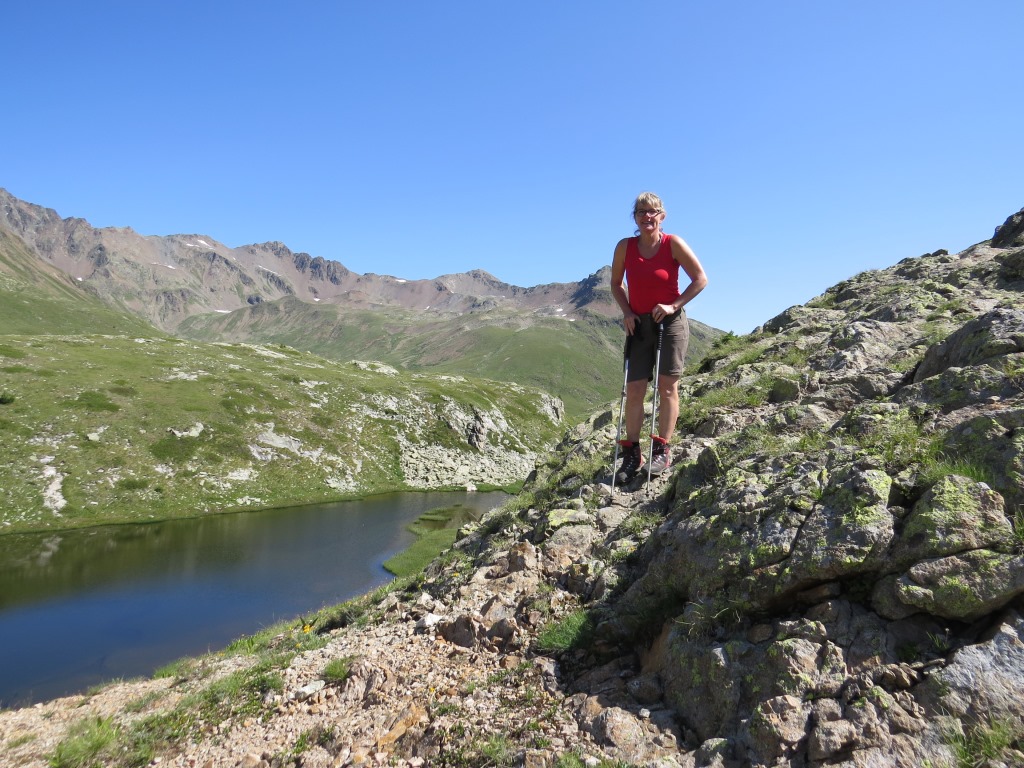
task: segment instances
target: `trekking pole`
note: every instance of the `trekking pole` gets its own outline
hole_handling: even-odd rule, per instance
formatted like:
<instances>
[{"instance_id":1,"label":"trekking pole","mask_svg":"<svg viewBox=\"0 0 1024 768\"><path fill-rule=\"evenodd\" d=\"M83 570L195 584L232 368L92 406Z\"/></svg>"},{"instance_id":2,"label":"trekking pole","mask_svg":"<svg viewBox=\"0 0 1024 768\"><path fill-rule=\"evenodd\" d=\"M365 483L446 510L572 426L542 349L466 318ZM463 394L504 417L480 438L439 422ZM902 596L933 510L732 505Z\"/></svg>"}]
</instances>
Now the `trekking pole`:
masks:
<instances>
[{"instance_id":1,"label":"trekking pole","mask_svg":"<svg viewBox=\"0 0 1024 768\"><path fill-rule=\"evenodd\" d=\"M653 455L655 435L658 430L657 413L659 397L659 385L658 381L660 374L660 360L664 328L664 323L659 321L656 351L656 357L652 406L650 451L648 455L652 458L648 462L648 467L647 488L649 492L652 475Z\"/></svg>"},{"instance_id":2,"label":"trekking pole","mask_svg":"<svg viewBox=\"0 0 1024 768\"><path fill-rule=\"evenodd\" d=\"M628 364L632 335L627 335L625 340L623 362L624 375L622 391L621 393L618 424L616 432L614 457L612 467L612 482L611 487L612 493L614 495L617 470L616 467L619 453L620 441L624 412L624 406L628 376Z\"/></svg>"}]
</instances>

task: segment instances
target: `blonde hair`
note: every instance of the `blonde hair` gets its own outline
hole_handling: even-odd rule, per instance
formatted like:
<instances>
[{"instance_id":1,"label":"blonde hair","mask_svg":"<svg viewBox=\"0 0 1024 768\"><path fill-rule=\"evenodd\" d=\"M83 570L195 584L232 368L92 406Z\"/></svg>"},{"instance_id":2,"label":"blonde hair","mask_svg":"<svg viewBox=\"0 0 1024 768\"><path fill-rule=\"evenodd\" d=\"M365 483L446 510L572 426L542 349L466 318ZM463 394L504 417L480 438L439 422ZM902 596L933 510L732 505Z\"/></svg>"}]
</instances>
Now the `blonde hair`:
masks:
<instances>
[{"instance_id":1,"label":"blonde hair","mask_svg":"<svg viewBox=\"0 0 1024 768\"><path fill-rule=\"evenodd\" d=\"M635 217L638 211L644 209L654 209L664 213L664 207L660 198L652 192L642 192L636 199L633 207L632 216Z\"/></svg>"}]
</instances>

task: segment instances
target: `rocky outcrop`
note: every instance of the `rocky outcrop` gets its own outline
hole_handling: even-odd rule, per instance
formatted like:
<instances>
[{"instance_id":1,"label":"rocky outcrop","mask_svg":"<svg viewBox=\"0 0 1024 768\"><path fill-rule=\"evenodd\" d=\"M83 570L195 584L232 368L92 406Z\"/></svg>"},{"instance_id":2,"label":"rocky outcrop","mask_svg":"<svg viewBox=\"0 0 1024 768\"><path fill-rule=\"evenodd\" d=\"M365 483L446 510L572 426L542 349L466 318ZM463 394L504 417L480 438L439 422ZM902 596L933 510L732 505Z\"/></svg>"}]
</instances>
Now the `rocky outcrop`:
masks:
<instances>
[{"instance_id":1,"label":"rocky outcrop","mask_svg":"<svg viewBox=\"0 0 1024 768\"><path fill-rule=\"evenodd\" d=\"M675 476L659 498L611 497L597 475L567 469L588 456L599 457L613 436L613 421L607 413L570 434L546 472L553 496L526 513L530 542L540 550L544 575L586 607L595 633L562 658L562 680L580 721L611 756L642 764L671 759L681 765L787 765L896 766L979 761L978 746L996 732L1004 736L994 764L1021 764L1024 709L1009 692L1024 682L1020 659L1024 578L1020 428L1024 389L1020 372L1024 282L1009 268L1024 252L983 243L955 256L940 251L846 281L804 307L790 309L747 338L724 339L683 386L686 390ZM624 725L613 739L597 725L620 714L667 710L676 744L670 757L629 746L638 730Z\"/></svg>"},{"instance_id":2,"label":"rocky outcrop","mask_svg":"<svg viewBox=\"0 0 1024 768\"><path fill-rule=\"evenodd\" d=\"M691 747L714 744L727 765L900 765L950 762L980 734L1005 726L1011 733L1003 759L1017 764L1024 709L1004 692L1024 683L1024 669L1018 663L1024 578L1024 520L1021 516L1021 454L1015 431L1024 393L1020 370L1024 284L1005 268L1019 253L982 244L957 255L932 254L840 284L807 307L787 311L716 359L715 353L686 385L695 401L683 415L697 437L683 438L684 460L668 498L667 517L637 553L637 563L618 579L625 588L597 610L603 632L634 652L640 673L656 678ZM736 405L699 408L701 398L736 388ZM993 668L992 691L979 672L986 664ZM792 362L802 356L808 365L796 373Z\"/></svg>"},{"instance_id":3,"label":"rocky outcrop","mask_svg":"<svg viewBox=\"0 0 1024 768\"><path fill-rule=\"evenodd\" d=\"M993 238L991 242L992 246L997 248L1010 249L1024 247L1024 208L1021 211L1011 216L1003 224L996 228Z\"/></svg>"}]
</instances>

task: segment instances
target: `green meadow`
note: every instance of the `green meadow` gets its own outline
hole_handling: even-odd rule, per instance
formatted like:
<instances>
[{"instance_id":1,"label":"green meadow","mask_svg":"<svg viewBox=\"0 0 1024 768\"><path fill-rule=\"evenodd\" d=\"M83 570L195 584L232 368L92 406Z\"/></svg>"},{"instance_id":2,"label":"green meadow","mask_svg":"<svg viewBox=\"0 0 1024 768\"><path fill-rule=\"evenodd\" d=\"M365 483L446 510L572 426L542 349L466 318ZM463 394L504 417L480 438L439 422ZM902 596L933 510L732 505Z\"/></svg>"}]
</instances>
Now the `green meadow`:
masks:
<instances>
[{"instance_id":1,"label":"green meadow","mask_svg":"<svg viewBox=\"0 0 1024 768\"><path fill-rule=\"evenodd\" d=\"M245 509L313 503L406 489L401 466L403 442L445 444L472 460L473 450L443 416L455 403L460 409L500 410L512 427L492 440L539 450L554 438L560 427L539 411L544 396L533 390L487 380L380 372L350 363L339 363L279 345L209 344L165 338L88 335L13 336L0 336L0 529L5 532L86 526L110 522L153 520Z\"/></svg>"}]
</instances>

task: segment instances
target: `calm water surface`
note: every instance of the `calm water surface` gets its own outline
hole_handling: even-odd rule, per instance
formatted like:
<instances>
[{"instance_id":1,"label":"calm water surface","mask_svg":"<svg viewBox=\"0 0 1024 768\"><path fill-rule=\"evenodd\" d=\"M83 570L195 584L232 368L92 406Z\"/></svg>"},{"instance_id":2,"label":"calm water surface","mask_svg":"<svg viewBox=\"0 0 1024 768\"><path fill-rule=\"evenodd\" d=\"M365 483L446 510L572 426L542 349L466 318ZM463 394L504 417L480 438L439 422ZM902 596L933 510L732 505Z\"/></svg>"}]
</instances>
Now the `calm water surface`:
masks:
<instances>
[{"instance_id":1,"label":"calm water surface","mask_svg":"<svg viewBox=\"0 0 1024 768\"><path fill-rule=\"evenodd\" d=\"M463 504L467 515L478 516L505 500L502 493L412 493L381 496L367 500L137 525L122 525L67 532L0 536L0 706L30 703L76 692L108 680L150 675L154 669L182 657L207 653L283 619L291 619L360 595L390 580L381 563L411 544L414 537L405 527L427 510Z\"/></svg>"}]
</instances>

